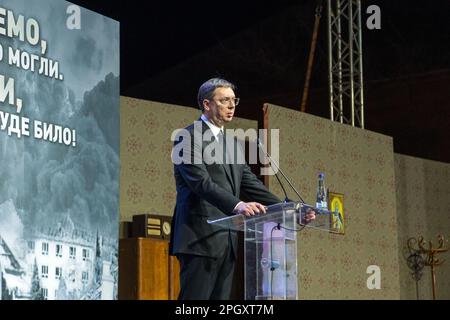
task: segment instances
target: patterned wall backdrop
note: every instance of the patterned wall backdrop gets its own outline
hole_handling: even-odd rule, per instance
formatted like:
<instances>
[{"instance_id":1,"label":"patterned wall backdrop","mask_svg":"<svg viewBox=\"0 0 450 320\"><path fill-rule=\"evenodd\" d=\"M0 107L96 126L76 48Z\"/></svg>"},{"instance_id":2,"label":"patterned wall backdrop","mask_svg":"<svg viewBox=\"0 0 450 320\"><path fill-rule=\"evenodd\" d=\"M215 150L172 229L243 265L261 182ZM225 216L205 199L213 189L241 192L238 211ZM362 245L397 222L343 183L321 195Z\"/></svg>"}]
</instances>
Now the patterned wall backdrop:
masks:
<instances>
[{"instance_id":1,"label":"patterned wall backdrop","mask_svg":"<svg viewBox=\"0 0 450 320\"><path fill-rule=\"evenodd\" d=\"M401 299L426 299L432 299L431 270L427 266L422 270L423 274L418 283L418 296L416 290L416 284L407 263L407 257L411 254L407 248L407 239L411 238L417 238L422 235L426 241L431 241L437 246L437 235L443 235L446 240L450 240L450 164L395 154L395 164L397 199L399 250ZM450 251L437 256L445 260L444 264L436 268L436 293L437 299L450 299ZM445 247L449 247L448 241Z\"/></svg>"},{"instance_id":2,"label":"patterned wall backdrop","mask_svg":"<svg viewBox=\"0 0 450 320\"><path fill-rule=\"evenodd\" d=\"M194 108L184 107L126 97L121 97L121 170L120 193L120 203L121 221L131 221L133 215L143 213L154 213L172 216L176 198L175 182L173 176L173 165L170 158L172 145L170 138L173 130L188 126L200 117L200 111ZM245 119L235 118L227 128L241 128L245 130L251 128L257 129L257 122Z\"/></svg>"},{"instance_id":3,"label":"patterned wall backdrop","mask_svg":"<svg viewBox=\"0 0 450 320\"><path fill-rule=\"evenodd\" d=\"M338 235L316 230L304 230L299 233L299 299L400 299L399 260L398 253L393 141L391 137L334 122L304 113L268 104L269 128L280 128L280 166L291 179L307 203L314 204L317 187L317 177L319 172L325 172L325 183L329 190L344 194L345 225L345 235ZM367 268L371 265L379 266L381 270L381 289L368 290L367 285ZM284 199L282 192L274 176L269 179L270 189ZM289 192L290 199L296 199L295 193Z\"/></svg>"},{"instance_id":4,"label":"patterned wall backdrop","mask_svg":"<svg viewBox=\"0 0 450 320\"><path fill-rule=\"evenodd\" d=\"M435 240L439 233L450 239L450 165L401 155L393 154L393 142L391 137L333 122L326 119L269 104L268 111L270 128L280 128L280 163L283 170L292 180L306 202L314 204L317 185L317 174L324 171L326 186L332 191L344 194L345 220L345 235L337 235L315 230L303 230L299 236L299 279L300 299L416 299L416 289L405 261L405 245L408 238L423 235L426 240ZM175 199L175 190L172 164L170 160L171 143L170 138L172 131L177 128L183 128L199 117L200 113L195 109L125 97L121 97L121 167L120 200L121 221L130 221L134 214L149 212L172 216ZM437 269L437 297L443 299L450 299L450 260ZM381 290L368 290L366 283L369 276L366 272L369 265L378 265L381 270ZM421 299L431 299L430 270L427 266L419 283L419 294ZM257 121L235 118L230 128L257 128ZM275 178L271 177L269 181L270 189L283 199L282 191ZM289 192L290 199L296 199L294 192ZM449 253L442 256L448 259Z\"/></svg>"}]
</instances>

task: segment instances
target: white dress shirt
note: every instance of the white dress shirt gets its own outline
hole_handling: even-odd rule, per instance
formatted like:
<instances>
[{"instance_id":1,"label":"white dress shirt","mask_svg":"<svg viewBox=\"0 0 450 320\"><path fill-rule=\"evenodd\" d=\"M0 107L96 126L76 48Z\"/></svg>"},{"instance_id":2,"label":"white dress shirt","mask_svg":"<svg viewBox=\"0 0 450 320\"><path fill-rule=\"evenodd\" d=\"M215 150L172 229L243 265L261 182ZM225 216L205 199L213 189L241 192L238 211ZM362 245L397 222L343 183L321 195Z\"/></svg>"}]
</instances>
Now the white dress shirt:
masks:
<instances>
[{"instance_id":1,"label":"white dress shirt","mask_svg":"<svg viewBox=\"0 0 450 320\"><path fill-rule=\"evenodd\" d=\"M218 135L221 130L223 135L224 130L223 126L221 127L219 127L214 124L203 114L201 116L201 120L205 122L208 126L215 137L216 141L218 141ZM236 212L235 212L237 208L243 201L240 201L235 207L233 211L234 213L238 213Z\"/></svg>"},{"instance_id":2,"label":"white dress shirt","mask_svg":"<svg viewBox=\"0 0 450 320\"><path fill-rule=\"evenodd\" d=\"M214 136L217 142L218 140L218 135L220 131L224 132L224 130L223 126L221 127L219 127L214 124L210 121L209 120L203 113L201 116L201 120L202 120L207 124Z\"/></svg>"}]
</instances>

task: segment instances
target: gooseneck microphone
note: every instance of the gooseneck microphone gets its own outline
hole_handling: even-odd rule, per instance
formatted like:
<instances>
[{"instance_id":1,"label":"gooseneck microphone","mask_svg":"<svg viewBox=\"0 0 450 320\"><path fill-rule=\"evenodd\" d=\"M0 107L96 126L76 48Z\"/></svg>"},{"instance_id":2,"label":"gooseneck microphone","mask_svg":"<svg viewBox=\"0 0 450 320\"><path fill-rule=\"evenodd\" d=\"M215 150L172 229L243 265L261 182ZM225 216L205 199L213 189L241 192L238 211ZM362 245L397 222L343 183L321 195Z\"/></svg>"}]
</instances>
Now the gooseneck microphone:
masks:
<instances>
[{"instance_id":1,"label":"gooseneck microphone","mask_svg":"<svg viewBox=\"0 0 450 320\"><path fill-rule=\"evenodd\" d=\"M269 159L269 163L272 168L272 165L280 172L289 185L294 191L301 201L302 203L306 203L305 202L302 198L299 193L281 169L271 157L269 153L264 150L264 147L259 138L257 138L258 147L262 150L265 156ZM277 179L284 193L285 197L284 203L285 202L289 202L290 200L287 195L287 193L277 174L278 173L274 171L276 179Z\"/></svg>"}]
</instances>

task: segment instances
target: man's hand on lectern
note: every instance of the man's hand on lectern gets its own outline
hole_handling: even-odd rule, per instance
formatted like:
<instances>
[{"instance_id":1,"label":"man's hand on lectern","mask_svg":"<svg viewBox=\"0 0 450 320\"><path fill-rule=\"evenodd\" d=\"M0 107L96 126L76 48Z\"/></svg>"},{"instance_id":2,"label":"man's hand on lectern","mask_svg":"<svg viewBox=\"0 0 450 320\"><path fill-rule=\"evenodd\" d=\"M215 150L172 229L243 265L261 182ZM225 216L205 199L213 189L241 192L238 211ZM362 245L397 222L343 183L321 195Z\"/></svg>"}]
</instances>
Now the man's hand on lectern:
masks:
<instances>
[{"instance_id":1,"label":"man's hand on lectern","mask_svg":"<svg viewBox=\"0 0 450 320\"><path fill-rule=\"evenodd\" d=\"M301 224L307 224L316 219L316 212L309 208L306 210L306 214L303 216L302 217L300 222L298 223Z\"/></svg>"},{"instance_id":2,"label":"man's hand on lectern","mask_svg":"<svg viewBox=\"0 0 450 320\"><path fill-rule=\"evenodd\" d=\"M266 207L261 204L257 202L244 202L242 201L238 203L233 211L233 213L237 214L241 214L248 217L251 216L262 213L266 213Z\"/></svg>"}]
</instances>

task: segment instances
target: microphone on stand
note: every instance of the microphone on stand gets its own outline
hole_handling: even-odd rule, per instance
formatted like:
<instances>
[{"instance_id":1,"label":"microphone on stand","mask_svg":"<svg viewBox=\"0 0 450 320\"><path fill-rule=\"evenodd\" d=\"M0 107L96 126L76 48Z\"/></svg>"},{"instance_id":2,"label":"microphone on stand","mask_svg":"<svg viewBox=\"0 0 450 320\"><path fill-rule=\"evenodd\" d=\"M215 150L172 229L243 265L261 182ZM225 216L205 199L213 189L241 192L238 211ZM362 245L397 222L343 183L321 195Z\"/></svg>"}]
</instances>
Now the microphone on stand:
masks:
<instances>
[{"instance_id":1,"label":"microphone on stand","mask_svg":"<svg viewBox=\"0 0 450 320\"><path fill-rule=\"evenodd\" d=\"M278 165L273 160L269 154L269 153L264 150L264 147L259 138L257 138L258 147L262 150L265 155L269 160L269 162L270 166L274 165L274 166L282 175L297 195L303 204L305 202L302 198L299 193L286 176ZM274 171L276 179L277 179L283 191L285 196L285 200L284 201L285 203L290 201L292 201L288 198L287 193L276 172Z\"/></svg>"}]
</instances>

